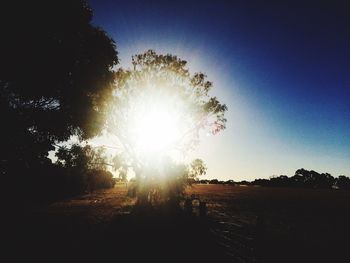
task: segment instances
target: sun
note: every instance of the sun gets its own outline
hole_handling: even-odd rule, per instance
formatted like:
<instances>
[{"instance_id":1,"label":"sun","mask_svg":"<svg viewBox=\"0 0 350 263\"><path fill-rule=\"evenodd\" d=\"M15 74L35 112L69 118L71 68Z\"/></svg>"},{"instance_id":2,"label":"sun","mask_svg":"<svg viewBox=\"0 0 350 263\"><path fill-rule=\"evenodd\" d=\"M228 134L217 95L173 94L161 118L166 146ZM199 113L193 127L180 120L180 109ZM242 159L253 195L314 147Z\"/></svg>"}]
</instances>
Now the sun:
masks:
<instances>
[{"instance_id":1,"label":"sun","mask_svg":"<svg viewBox=\"0 0 350 263\"><path fill-rule=\"evenodd\" d=\"M173 159L177 159L184 158L185 152L185 145L192 134L190 132L194 124L193 120L195 115L192 114L193 105L189 101L188 96L176 90L185 85L180 79L174 77L172 72L167 73L162 81L152 77L157 76L158 72L147 72L144 77L149 81L141 81L137 77L128 79L128 83L122 88L116 90L115 95L115 108L110 116L114 119L111 123L117 125L108 127L118 135L118 141L121 145L121 152L130 160L137 160L136 163L149 164L149 165L161 162L166 157Z\"/></svg>"},{"instance_id":2,"label":"sun","mask_svg":"<svg viewBox=\"0 0 350 263\"><path fill-rule=\"evenodd\" d=\"M155 107L155 108L151 110L138 115L137 118L138 122L134 124L133 131L135 134L135 145L138 152L145 153L147 152L153 155L158 155L167 151L171 149L177 141L179 137L179 129L177 121L176 114L169 112L165 109Z\"/></svg>"},{"instance_id":3,"label":"sun","mask_svg":"<svg viewBox=\"0 0 350 263\"><path fill-rule=\"evenodd\" d=\"M203 132L214 134L225 128L224 112L226 111L226 105L220 103L216 97L211 97L209 93L212 83L206 80L205 74L201 73L191 74L186 67L186 62L172 55L157 55L154 51L150 50L145 53L133 56L132 60L133 68L127 70L121 69L116 72L115 86L108 109L106 127L108 132L113 135L113 140L117 147L117 154L121 155L126 165L138 169L145 166L154 167L166 160L181 161L185 160L188 154L192 152L200 141L200 137Z\"/></svg>"},{"instance_id":4,"label":"sun","mask_svg":"<svg viewBox=\"0 0 350 263\"><path fill-rule=\"evenodd\" d=\"M150 98L138 104L136 108L130 116L129 131L129 135L133 142L135 150L139 156L150 158L160 157L167 154L178 144L181 137L181 132L180 113L168 100L150 96Z\"/></svg>"}]
</instances>

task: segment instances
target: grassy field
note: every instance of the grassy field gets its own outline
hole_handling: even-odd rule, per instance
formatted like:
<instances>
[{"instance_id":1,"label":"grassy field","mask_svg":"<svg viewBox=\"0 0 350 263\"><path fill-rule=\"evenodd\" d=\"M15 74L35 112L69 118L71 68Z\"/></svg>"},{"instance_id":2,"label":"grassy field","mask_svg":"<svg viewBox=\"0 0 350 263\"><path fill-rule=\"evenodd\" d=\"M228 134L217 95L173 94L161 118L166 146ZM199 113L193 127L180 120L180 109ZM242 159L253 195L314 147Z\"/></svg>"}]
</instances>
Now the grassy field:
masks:
<instances>
[{"instance_id":1,"label":"grassy field","mask_svg":"<svg viewBox=\"0 0 350 263\"><path fill-rule=\"evenodd\" d=\"M26 210L16 246L24 249L27 256L49 262L53 257L63 260L68 256L78 261L89 260L97 262L115 255L133 261L139 256L135 251L143 251L145 258L160 259L170 256L174 259L181 260L184 256L188 259L200 261L210 258L219 262L231 261L236 262L336 262L346 255L349 247L348 239L350 232L350 192L333 190L272 188L245 186L213 185L194 185L186 190L188 196L194 194L207 203L208 217L204 220L194 216L190 219L177 215L160 213L155 211L154 215L146 216L133 213L134 199L126 197L126 186L121 184L112 189L104 190L55 203L45 207L31 207Z\"/></svg>"},{"instance_id":2,"label":"grassy field","mask_svg":"<svg viewBox=\"0 0 350 263\"><path fill-rule=\"evenodd\" d=\"M187 192L197 194L203 199L207 200L209 207L209 215L215 223L213 227L218 239L227 250L244 261L248 261L251 255L254 255L256 260L267 262L298 262L312 262L316 261L329 262L334 262L345 257L349 248L350 220L350 191L311 189L279 188L256 187L250 186L200 185L196 185Z\"/></svg>"}]
</instances>

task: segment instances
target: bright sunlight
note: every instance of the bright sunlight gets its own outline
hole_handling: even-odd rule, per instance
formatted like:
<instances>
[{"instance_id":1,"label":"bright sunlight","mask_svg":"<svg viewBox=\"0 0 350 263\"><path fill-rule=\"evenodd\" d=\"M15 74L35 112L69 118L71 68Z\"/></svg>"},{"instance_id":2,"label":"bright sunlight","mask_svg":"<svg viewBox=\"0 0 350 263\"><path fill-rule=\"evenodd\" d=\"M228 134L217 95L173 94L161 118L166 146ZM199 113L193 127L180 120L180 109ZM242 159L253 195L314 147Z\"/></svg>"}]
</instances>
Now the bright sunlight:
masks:
<instances>
[{"instance_id":1,"label":"bright sunlight","mask_svg":"<svg viewBox=\"0 0 350 263\"><path fill-rule=\"evenodd\" d=\"M179 160L183 160L188 152L195 148L198 143L200 131L205 130L214 134L225 128L226 121L224 114L227 108L214 97L210 97L208 93L212 85L203 73L194 73L192 76L186 67L186 62L172 55L159 55L150 50L142 54L133 56L133 69L127 70L120 69L116 74L115 89L111 103L112 107L107 126L109 132L115 136L120 143L120 153L129 167L142 167L146 165L154 165L166 157Z\"/></svg>"},{"instance_id":2,"label":"bright sunlight","mask_svg":"<svg viewBox=\"0 0 350 263\"><path fill-rule=\"evenodd\" d=\"M131 135L135 142L136 151L143 155L146 154L153 156L153 157L162 155L174 148L180 137L181 130L179 120L180 112L173 111L158 101L152 101L150 105L144 104L139 107L131 118Z\"/></svg>"}]
</instances>

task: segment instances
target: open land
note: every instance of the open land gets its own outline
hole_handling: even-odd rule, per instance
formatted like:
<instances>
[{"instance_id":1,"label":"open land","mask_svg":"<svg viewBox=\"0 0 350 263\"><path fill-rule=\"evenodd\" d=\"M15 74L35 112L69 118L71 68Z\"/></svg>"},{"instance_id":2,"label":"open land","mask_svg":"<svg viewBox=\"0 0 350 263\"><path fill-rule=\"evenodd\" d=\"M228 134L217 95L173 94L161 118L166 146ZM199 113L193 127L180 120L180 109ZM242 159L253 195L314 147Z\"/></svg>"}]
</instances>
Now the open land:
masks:
<instances>
[{"instance_id":1,"label":"open land","mask_svg":"<svg viewBox=\"0 0 350 263\"><path fill-rule=\"evenodd\" d=\"M311 189L282 188L222 185L195 185L187 188L186 195L194 197L194 215L190 217L177 213L160 209L141 213L134 211L135 199L126 196L127 188L125 184L118 184L114 189L100 190L93 193L68 199L45 206L29 206L20 221L14 242L16 250L12 255L13 259L24 256L28 260L32 259L45 262L89 261L98 262L115 258L130 260L129 262L144 260L162 261L166 259L205 262L214 260L219 262L339 262L345 260L349 250L350 222L350 191ZM196 197L207 203L208 215L204 219L198 216Z\"/></svg>"}]
</instances>

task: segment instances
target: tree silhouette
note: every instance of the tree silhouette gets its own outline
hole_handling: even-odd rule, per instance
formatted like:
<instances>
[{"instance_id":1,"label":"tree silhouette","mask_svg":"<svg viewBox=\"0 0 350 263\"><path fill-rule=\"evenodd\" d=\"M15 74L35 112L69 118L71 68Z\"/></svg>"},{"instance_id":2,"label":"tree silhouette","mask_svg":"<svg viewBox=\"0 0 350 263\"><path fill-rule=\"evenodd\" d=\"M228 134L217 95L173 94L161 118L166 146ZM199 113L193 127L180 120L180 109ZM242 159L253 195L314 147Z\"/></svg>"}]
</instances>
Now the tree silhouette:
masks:
<instances>
[{"instance_id":1,"label":"tree silhouette","mask_svg":"<svg viewBox=\"0 0 350 263\"><path fill-rule=\"evenodd\" d=\"M7 175L11 173L17 174L26 173L47 161L48 151L53 149L54 142L67 140L73 133L84 139L91 138L100 132L106 118L108 99L111 95L114 76L111 68L119 61L113 40L101 29L91 24L92 11L84 0L58 0L56 1L21 1L21 3L9 1L2 8L3 13L7 13L6 21L1 21L0 76L0 106L3 125L0 138L2 147L1 156L1 173Z\"/></svg>"},{"instance_id":2,"label":"tree silhouette","mask_svg":"<svg viewBox=\"0 0 350 263\"><path fill-rule=\"evenodd\" d=\"M78 144L74 144L69 148L65 146L60 147L56 153L57 161L58 165L62 166L66 168L79 167L86 170L90 170L94 169L99 170L106 170L107 166L105 149L101 148L95 149L89 145L82 146Z\"/></svg>"},{"instance_id":3,"label":"tree silhouette","mask_svg":"<svg viewBox=\"0 0 350 263\"><path fill-rule=\"evenodd\" d=\"M350 178L343 175L340 175L336 180L336 186L341 189L350 189Z\"/></svg>"},{"instance_id":4,"label":"tree silhouette","mask_svg":"<svg viewBox=\"0 0 350 263\"><path fill-rule=\"evenodd\" d=\"M319 173L312 170L310 171L306 170L302 168L303 169L298 169L295 173L296 178L300 178L303 180L301 180L304 185L304 186L312 188L330 188L334 185L335 181L334 177L333 177L328 173L323 173L319 174Z\"/></svg>"},{"instance_id":5,"label":"tree silhouette","mask_svg":"<svg viewBox=\"0 0 350 263\"><path fill-rule=\"evenodd\" d=\"M107 130L116 137L122 153L124 164L133 168L136 175L136 181L140 184L146 185L153 180L155 175L165 173L157 171L157 167L161 169L164 155L159 157L157 163L149 161L148 152L142 154L138 151L133 123L141 122L143 118L136 115L151 111L157 102L161 104L172 113L177 113L177 115L168 117L173 122L178 121L180 134L172 144L171 150L182 154L187 152L198 144L200 136L200 131L207 131L214 134L225 128L226 120L223 116L227 109L226 104L221 104L216 97L210 97L209 92L212 87L212 83L206 80L206 76L202 73L191 74L186 66L187 62L172 55L161 55L151 50L132 57L133 69L126 70L121 69L116 72L116 83L110 117L107 121ZM193 166L193 173L203 174L205 170L198 161L197 165ZM158 114L162 109L155 108ZM165 120L158 118L157 123ZM171 166L168 158L166 163ZM139 193L141 188L149 188L139 186ZM183 172L176 172L179 176ZM153 126L153 121L148 123ZM171 130L165 132L171 133ZM180 169L172 169L179 171Z\"/></svg>"},{"instance_id":6,"label":"tree silhouette","mask_svg":"<svg viewBox=\"0 0 350 263\"><path fill-rule=\"evenodd\" d=\"M339 176L338 178L334 178L331 174L327 173L319 173L315 171L311 170L310 171L303 168L296 170L294 176L289 177L285 175L274 176L269 179L256 179L250 184L257 185L265 186L292 187L315 188L321 188L328 189L336 187L342 189L349 189L350 183L350 179L343 175Z\"/></svg>"},{"instance_id":7,"label":"tree silhouette","mask_svg":"<svg viewBox=\"0 0 350 263\"><path fill-rule=\"evenodd\" d=\"M114 182L112 173L107 170L106 155L105 151L102 147L96 150L89 145L82 146L78 144L73 144L70 148L66 147L62 147L57 151L56 155L58 159L57 161L57 165L66 168L66 172L70 178L76 178L73 182L75 184L70 188L75 188L74 191L78 192L82 192L88 190L91 192L95 189L100 188L105 188L112 187Z\"/></svg>"}]
</instances>

